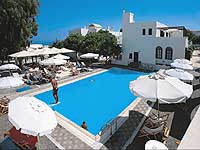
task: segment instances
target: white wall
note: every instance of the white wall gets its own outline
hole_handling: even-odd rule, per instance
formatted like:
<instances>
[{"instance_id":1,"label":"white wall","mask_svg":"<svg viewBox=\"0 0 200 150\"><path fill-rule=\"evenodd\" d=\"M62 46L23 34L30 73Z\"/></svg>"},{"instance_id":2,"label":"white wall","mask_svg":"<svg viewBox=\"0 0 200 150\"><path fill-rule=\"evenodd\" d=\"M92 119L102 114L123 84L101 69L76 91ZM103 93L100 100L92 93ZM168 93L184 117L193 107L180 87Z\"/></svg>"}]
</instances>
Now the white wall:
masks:
<instances>
[{"instance_id":1,"label":"white wall","mask_svg":"<svg viewBox=\"0 0 200 150\"><path fill-rule=\"evenodd\" d=\"M77 34L75 33L80 34L84 36L88 33L88 29L84 28L79 28L75 29L71 30L70 29L69 34Z\"/></svg>"},{"instance_id":2,"label":"white wall","mask_svg":"<svg viewBox=\"0 0 200 150\"><path fill-rule=\"evenodd\" d=\"M157 22L135 23L133 17L134 16L129 13L127 13L123 12L123 21L122 26L123 24L122 46L123 50L122 63L125 65L130 64L128 63L133 62L133 59L129 59L129 53L139 52L139 59L142 63L155 64L156 64L155 51L157 46L161 46L163 49L163 60L159 60L161 64L162 63L164 64L168 64L172 61L168 60L165 60L165 51L166 47L172 47L173 51L173 59L180 58L184 58L185 56L185 48L187 45L187 38L181 37L160 37L160 31L158 34L158 27L165 27L167 26L158 22ZM148 29L152 27L152 35L148 35ZM146 35L142 35L142 29L145 28L146 30ZM128 18L132 16L132 19Z\"/></svg>"},{"instance_id":3,"label":"white wall","mask_svg":"<svg viewBox=\"0 0 200 150\"><path fill-rule=\"evenodd\" d=\"M81 35L85 36L88 32L88 29L84 28L81 28Z\"/></svg>"},{"instance_id":4,"label":"white wall","mask_svg":"<svg viewBox=\"0 0 200 150\"><path fill-rule=\"evenodd\" d=\"M157 28L166 27L168 26L159 22L156 22L156 28L157 26L156 33L156 37L160 37L160 29Z\"/></svg>"},{"instance_id":5,"label":"white wall","mask_svg":"<svg viewBox=\"0 0 200 150\"><path fill-rule=\"evenodd\" d=\"M107 30L110 32L110 33L114 35L117 39L117 44L120 44L121 46L122 42L122 32L112 31Z\"/></svg>"},{"instance_id":6,"label":"white wall","mask_svg":"<svg viewBox=\"0 0 200 150\"><path fill-rule=\"evenodd\" d=\"M170 32L170 37L183 37L183 31L177 30L179 31Z\"/></svg>"}]
</instances>

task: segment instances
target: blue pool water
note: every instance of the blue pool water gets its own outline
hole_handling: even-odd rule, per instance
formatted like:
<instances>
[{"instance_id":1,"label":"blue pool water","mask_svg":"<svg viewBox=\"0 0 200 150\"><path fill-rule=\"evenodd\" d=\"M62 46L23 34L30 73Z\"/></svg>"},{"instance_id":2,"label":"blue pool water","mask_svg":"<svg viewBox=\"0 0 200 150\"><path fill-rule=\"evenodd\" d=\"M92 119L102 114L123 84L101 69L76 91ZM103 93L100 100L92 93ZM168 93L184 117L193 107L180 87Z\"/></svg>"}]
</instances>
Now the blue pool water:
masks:
<instances>
[{"instance_id":1,"label":"blue pool water","mask_svg":"<svg viewBox=\"0 0 200 150\"><path fill-rule=\"evenodd\" d=\"M31 87L29 86L24 86L24 87L16 89L16 92L23 92L31 89Z\"/></svg>"},{"instance_id":2,"label":"blue pool water","mask_svg":"<svg viewBox=\"0 0 200 150\"><path fill-rule=\"evenodd\" d=\"M95 135L100 131L100 130L109 120L114 118L128 106L136 97L130 92L129 87L129 82L136 79L139 75L145 75L145 73L116 68L113 68L108 71L87 78L70 84L59 87L58 93L60 104L53 106L53 109L77 124L77 125L81 125L83 121L86 121L87 126L89 131ZM52 104L54 101L52 94L52 90L45 92L35 96L44 101L48 104Z\"/></svg>"}]
</instances>

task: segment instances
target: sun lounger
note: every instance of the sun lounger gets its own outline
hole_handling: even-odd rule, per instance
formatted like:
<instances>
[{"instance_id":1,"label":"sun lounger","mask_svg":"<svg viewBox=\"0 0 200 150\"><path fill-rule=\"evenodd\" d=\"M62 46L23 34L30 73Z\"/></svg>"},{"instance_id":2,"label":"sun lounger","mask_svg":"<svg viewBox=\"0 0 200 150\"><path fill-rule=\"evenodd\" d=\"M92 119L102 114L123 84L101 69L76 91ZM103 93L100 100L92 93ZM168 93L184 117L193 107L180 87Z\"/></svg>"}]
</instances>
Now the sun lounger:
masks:
<instances>
[{"instance_id":1,"label":"sun lounger","mask_svg":"<svg viewBox=\"0 0 200 150\"><path fill-rule=\"evenodd\" d=\"M0 99L0 116L4 114L7 114L8 112L8 104L10 101L10 99L5 96L4 97Z\"/></svg>"},{"instance_id":2,"label":"sun lounger","mask_svg":"<svg viewBox=\"0 0 200 150\"><path fill-rule=\"evenodd\" d=\"M13 140L8 136L7 136L1 141L0 142L0 149L3 150L21 150L21 148L15 144Z\"/></svg>"},{"instance_id":3,"label":"sun lounger","mask_svg":"<svg viewBox=\"0 0 200 150\"><path fill-rule=\"evenodd\" d=\"M0 116L8 113L8 106L0 104Z\"/></svg>"},{"instance_id":4,"label":"sun lounger","mask_svg":"<svg viewBox=\"0 0 200 150\"><path fill-rule=\"evenodd\" d=\"M84 62L81 62L82 68L84 70L89 71L93 71L93 69L89 67L86 66Z\"/></svg>"},{"instance_id":5,"label":"sun lounger","mask_svg":"<svg viewBox=\"0 0 200 150\"><path fill-rule=\"evenodd\" d=\"M165 124L163 124L155 128L152 128L148 127L144 124L143 128L140 130L140 134L139 137L148 137L146 138L151 139L150 136L153 136L157 141L157 135L159 135L160 133L161 137L163 137L165 130L166 129Z\"/></svg>"},{"instance_id":6,"label":"sun lounger","mask_svg":"<svg viewBox=\"0 0 200 150\"><path fill-rule=\"evenodd\" d=\"M159 119L158 116L155 114L153 114L149 116L145 122L145 125L148 126L155 127L160 125L166 123L169 117L169 114L164 114L166 115L159 116Z\"/></svg>"},{"instance_id":7,"label":"sun lounger","mask_svg":"<svg viewBox=\"0 0 200 150\"><path fill-rule=\"evenodd\" d=\"M3 71L0 73L1 75L1 77L6 77L11 75L12 74L8 71Z\"/></svg>"},{"instance_id":8,"label":"sun lounger","mask_svg":"<svg viewBox=\"0 0 200 150\"><path fill-rule=\"evenodd\" d=\"M12 73L13 77L20 77L19 73Z\"/></svg>"},{"instance_id":9,"label":"sun lounger","mask_svg":"<svg viewBox=\"0 0 200 150\"><path fill-rule=\"evenodd\" d=\"M11 100L7 97L5 96L0 99L0 104L8 104L10 101Z\"/></svg>"},{"instance_id":10,"label":"sun lounger","mask_svg":"<svg viewBox=\"0 0 200 150\"><path fill-rule=\"evenodd\" d=\"M8 136L21 148L24 149L33 150L31 149L36 149L36 146L35 146L38 141L37 138L37 136L28 135L27 137L27 135L20 132L20 130L16 130L16 129L17 128L13 127L5 134Z\"/></svg>"},{"instance_id":11,"label":"sun lounger","mask_svg":"<svg viewBox=\"0 0 200 150\"><path fill-rule=\"evenodd\" d=\"M69 68L63 66L59 67L62 69L60 70L67 71L69 70Z\"/></svg>"}]
</instances>

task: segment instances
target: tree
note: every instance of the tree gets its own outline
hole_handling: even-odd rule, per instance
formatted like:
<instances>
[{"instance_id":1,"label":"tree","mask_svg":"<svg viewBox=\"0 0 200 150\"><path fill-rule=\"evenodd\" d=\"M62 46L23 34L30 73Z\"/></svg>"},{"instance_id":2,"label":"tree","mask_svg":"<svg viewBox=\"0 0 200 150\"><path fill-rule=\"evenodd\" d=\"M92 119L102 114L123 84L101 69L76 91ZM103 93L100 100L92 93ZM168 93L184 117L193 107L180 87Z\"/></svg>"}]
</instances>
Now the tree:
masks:
<instances>
[{"instance_id":1,"label":"tree","mask_svg":"<svg viewBox=\"0 0 200 150\"><path fill-rule=\"evenodd\" d=\"M5 55L0 55L0 59L2 60L6 59L9 54L19 51L25 47L30 44L31 40L32 37L37 35L38 26L36 22L35 17L38 13L38 10L39 4L38 0L1 0L0 3L0 52L4 54Z\"/></svg>"},{"instance_id":2,"label":"tree","mask_svg":"<svg viewBox=\"0 0 200 150\"><path fill-rule=\"evenodd\" d=\"M101 41L97 39L99 38L97 34L98 33L90 33L86 35L83 41L83 46L81 52L82 53L90 53L88 52L93 53L99 53L100 49L99 51L99 46L97 45L101 44L97 42Z\"/></svg>"},{"instance_id":3,"label":"tree","mask_svg":"<svg viewBox=\"0 0 200 150\"><path fill-rule=\"evenodd\" d=\"M191 32L193 31L187 30L185 30L185 36L189 38L188 39L190 42L191 40L195 35Z\"/></svg>"},{"instance_id":4,"label":"tree","mask_svg":"<svg viewBox=\"0 0 200 150\"><path fill-rule=\"evenodd\" d=\"M64 47L64 41L60 40L62 41L57 40L54 42L53 43L51 46L51 47L62 48Z\"/></svg>"},{"instance_id":5,"label":"tree","mask_svg":"<svg viewBox=\"0 0 200 150\"><path fill-rule=\"evenodd\" d=\"M99 37L100 42L99 40L99 47L100 53L104 54L105 55L111 55L117 51L118 50L117 45L117 40L115 36L108 31L105 31L101 30L97 33Z\"/></svg>"},{"instance_id":6,"label":"tree","mask_svg":"<svg viewBox=\"0 0 200 150\"><path fill-rule=\"evenodd\" d=\"M200 36L195 36L192 41L194 45L195 44L200 44Z\"/></svg>"},{"instance_id":7,"label":"tree","mask_svg":"<svg viewBox=\"0 0 200 150\"><path fill-rule=\"evenodd\" d=\"M63 41L57 41L53 43L53 46L60 48L62 48L62 46L69 49L72 49L78 52L85 53L89 53L89 52L93 53L97 53L101 55L105 55L106 56L116 54L114 55L119 55L121 51L121 49L117 44L117 40L115 36L108 31L107 31L99 30L101 31L90 33L88 33L85 37L79 34L71 34Z\"/></svg>"},{"instance_id":8,"label":"tree","mask_svg":"<svg viewBox=\"0 0 200 150\"><path fill-rule=\"evenodd\" d=\"M118 51L117 42L117 41L116 37L107 31L99 30L101 31L99 31L95 33L90 33L86 35L84 40L83 42L83 46L82 53L90 52L97 53L101 55L111 55L117 51Z\"/></svg>"},{"instance_id":9,"label":"tree","mask_svg":"<svg viewBox=\"0 0 200 150\"><path fill-rule=\"evenodd\" d=\"M70 49L74 50L78 52L82 49L82 43L84 39L84 36L83 36L79 34L71 34L64 40L63 45L64 47Z\"/></svg>"},{"instance_id":10,"label":"tree","mask_svg":"<svg viewBox=\"0 0 200 150\"><path fill-rule=\"evenodd\" d=\"M188 37L189 42L191 42L193 44L200 44L200 36L195 35L192 31L188 30L186 30L185 35L186 36Z\"/></svg>"}]
</instances>

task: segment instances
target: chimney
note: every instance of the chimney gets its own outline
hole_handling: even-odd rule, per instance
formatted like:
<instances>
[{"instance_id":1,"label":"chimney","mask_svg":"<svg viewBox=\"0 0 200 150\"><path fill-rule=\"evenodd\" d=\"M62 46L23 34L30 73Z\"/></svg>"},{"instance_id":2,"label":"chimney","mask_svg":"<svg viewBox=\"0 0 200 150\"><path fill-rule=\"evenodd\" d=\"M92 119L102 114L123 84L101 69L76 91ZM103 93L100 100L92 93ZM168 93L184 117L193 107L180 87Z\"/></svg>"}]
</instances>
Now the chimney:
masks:
<instances>
[{"instance_id":1,"label":"chimney","mask_svg":"<svg viewBox=\"0 0 200 150\"><path fill-rule=\"evenodd\" d=\"M110 31L111 30L109 25L108 27L107 25L107 30Z\"/></svg>"},{"instance_id":2,"label":"chimney","mask_svg":"<svg viewBox=\"0 0 200 150\"><path fill-rule=\"evenodd\" d=\"M123 10L123 23L134 23L135 22L134 19L134 14L129 12L125 12L125 10Z\"/></svg>"}]
</instances>

